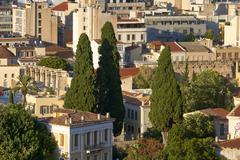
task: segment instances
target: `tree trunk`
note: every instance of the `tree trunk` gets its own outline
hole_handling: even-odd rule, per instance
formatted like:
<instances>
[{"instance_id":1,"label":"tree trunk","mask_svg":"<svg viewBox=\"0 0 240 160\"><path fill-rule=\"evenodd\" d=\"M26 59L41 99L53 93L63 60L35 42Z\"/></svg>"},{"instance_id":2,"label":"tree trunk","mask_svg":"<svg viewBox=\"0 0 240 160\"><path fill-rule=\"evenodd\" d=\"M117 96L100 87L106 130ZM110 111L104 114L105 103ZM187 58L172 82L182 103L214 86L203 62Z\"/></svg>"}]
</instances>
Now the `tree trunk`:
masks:
<instances>
[{"instance_id":1,"label":"tree trunk","mask_svg":"<svg viewBox=\"0 0 240 160\"><path fill-rule=\"evenodd\" d=\"M163 131L161 132L164 146L164 149L167 145L168 139L168 133L169 132Z\"/></svg>"},{"instance_id":2,"label":"tree trunk","mask_svg":"<svg viewBox=\"0 0 240 160\"><path fill-rule=\"evenodd\" d=\"M23 95L23 105L25 108L26 104L26 95Z\"/></svg>"}]
</instances>

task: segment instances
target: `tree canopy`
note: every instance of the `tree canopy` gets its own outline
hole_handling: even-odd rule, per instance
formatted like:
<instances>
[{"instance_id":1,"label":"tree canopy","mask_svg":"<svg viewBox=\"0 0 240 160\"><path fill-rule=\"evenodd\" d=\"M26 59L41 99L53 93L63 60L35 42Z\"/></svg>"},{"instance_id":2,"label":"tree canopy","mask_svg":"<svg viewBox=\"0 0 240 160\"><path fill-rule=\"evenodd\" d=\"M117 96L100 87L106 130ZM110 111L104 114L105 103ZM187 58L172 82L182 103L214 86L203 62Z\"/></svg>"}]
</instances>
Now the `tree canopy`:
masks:
<instances>
[{"instance_id":1,"label":"tree canopy","mask_svg":"<svg viewBox=\"0 0 240 160\"><path fill-rule=\"evenodd\" d=\"M190 81L188 85L185 85L181 87L181 89L183 93L185 101L185 112L187 112L201 109L210 108L221 107L230 110L233 108L233 98L232 91L234 88L234 84L232 83L226 78L220 75L218 72L210 70L205 70L200 73L196 75L192 81Z\"/></svg>"},{"instance_id":2,"label":"tree canopy","mask_svg":"<svg viewBox=\"0 0 240 160\"><path fill-rule=\"evenodd\" d=\"M66 71L72 70L72 66L64 59L59 57L53 56L49 56L51 57L42 58L38 63L39 66L43 66L51 68L57 69L68 70Z\"/></svg>"},{"instance_id":3,"label":"tree canopy","mask_svg":"<svg viewBox=\"0 0 240 160\"><path fill-rule=\"evenodd\" d=\"M152 80L153 75L154 73L154 69L149 67L140 67L140 72L137 76L133 78L133 88L142 88L140 89L146 88L150 88Z\"/></svg>"},{"instance_id":4,"label":"tree canopy","mask_svg":"<svg viewBox=\"0 0 240 160\"><path fill-rule=\"evenodd\" d=\"M23 106L19 105L9 105L9 106L1 108L0 113L1 120L0 123L0 159L8 159L15 160L13 159L30 160L28 159L34 160L45 159L51 155L55 149L56 143L45 125L45 124L38 122L36 119L32 118L30 114L26 111L25 111Z\"/></svg>"},{"instance_id":5,"label":"tree canopy","mask_svg":"<svg viewBox=\"0 0 240 160\"><path fill-rule=\"evenodd\" d=\"M77 47L76 55L76 59L74 67L74 74L73 78L71 82L71 85L67 92L65 96L64 103L64 107L69 108L73 108L78 109L84 111L93 111L96 106L96 102L95 75L93 65L92 57L92 53L91 49L90 42L87 35L84 33L80 35L79 41Z\"/></svg>"},{"instance_id":6,"label":"tree canopy","mask_svg":"<svg viewBox=\"0 0 240 160\"><path fill-rule=\"evenodd\" d=\"M209 29L209 31L208 29L204 35L204 37L212 40L214 39L214 34L213 30Z\"/></svg>"},{"instance_id":7,"label":"tree canopy","mask_svg":"<svg viewBox=\"0 0 240 160\"><path fill-rule=\"evenodd\" d=\"M121 86L121 82L119 72L119 65L120 55L117 49L116 45L117 41L112 24L110 22L106 22L103 27L101 31L102 32L101 37L101 45L99 48L100 59L99 60L99 67L97 70L97 82L98 106L97 111L102 114L107 114L105 113L109 112L111 117L115 118L113 132L115 137L121 133L123 125L123 121L125 113L125 109L123 104L123 100Z\"/></svg>"},{"instance_id":8,"label":"tree canopy","mask_svg":"<svg viewBox=\"0 0 240 160\"><path fill-rule=\"evenodd\" d=\"M180 124L175 124L171 130L169 132L169 137L168 144L166 149L167 155L167 159L174 160L196 160L200 159L209 160L217 160L221 158L216 155L215 150L215 149L212 145L214 141L213 135L214 131L214 125L212 119L202 114L193 114L195 115L190 115Z\"/></svg>"},{"instance_id":9,"label":"tree canopy","mask_svg":"<svg viewBox=\"0 0 240 160\"><path fill-rule=\"evenodd\" d=\"M162 132L163 142L165 145L167 140L167 133L174 123L181 122L182 118L183 110L183 106L181 93L180 88L176 79L171 60L171 55L169 47L165 47L160 55L158 62L158 66L156 69L154 74L151 89L152 87L151 104L151 110L149 114L149 117L152 123L155 128Z\"/></svg>"}]
</instances>

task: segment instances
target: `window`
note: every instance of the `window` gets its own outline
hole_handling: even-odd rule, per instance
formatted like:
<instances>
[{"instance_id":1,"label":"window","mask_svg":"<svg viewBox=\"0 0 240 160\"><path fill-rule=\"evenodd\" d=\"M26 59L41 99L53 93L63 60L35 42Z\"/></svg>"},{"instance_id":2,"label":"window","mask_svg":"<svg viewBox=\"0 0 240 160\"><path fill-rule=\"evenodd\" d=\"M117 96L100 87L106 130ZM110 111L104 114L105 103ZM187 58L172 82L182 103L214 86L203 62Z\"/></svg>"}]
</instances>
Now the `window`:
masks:
<instances>
[{"instance_id":1,"label":"window","mask_svg":"<svg viewBox=\"0 0 240 160\"><path fill-rule=\"evenodd\" d=\"M38 33L41 34L41 28L38 28Z\"/></svg>"},{"instance_id":2,"label":"window","mask_svg":"<svg viewBox=\"0 0 240 160\"><path fill-rule=\"evenodd\" d=\"M127 35L127 39L129 42L130 38L130 35Z\"/></svg>"},{"instance_id":3,"label":"window","mask_svg":"<svg viewBox=\"0 0 240 160\"><path fill-rule=\"evenodd\" d=\"M7 78L7 74L4 74L4 77Z\"/></svg>"},{"instance_id":4,"label":"window","mask_svg":"<svg viewBox=\"0 0 240 160\"><path fill-rule=\"evenodd\" d=\"M88 132L87 135L87 146L91 145L90 144L90 132Z\"/></svg>"},{"instance_id":5,"label":"window","mask_svg":"<svg viewBox=\"0 0 240 160\"><path fill-rule=\"evenodd\" d=\"M84 7L83 12L86 12L86 8L85 9Z\"/></svg>"},{"instance_id":6,"label":"window","mask_svg":"<svg viewBox=\"0 0 240 160\"><path fill-rule=\"evenodd\" d=\"M12 74L12 78L14 78L14 74Z\"/></svg>"},{"instance_id":7,"label":"window","mask_svg":"<svg viewBox=\"0 0 240 160\"><path fill-rule=\"evenodd\" d=\"M128 118L130 118L130 109L127 110Z\"/></svg>"},{"instance_id":8,"label":"window","mask_svg":"<svg viewBox=\"0 0 240 160\"><path fill-rule=\"evenodd\" d=\"M104 135L104 140L107 141L108 141L108 129L105 129L104 132L105 132Z\"/></svg>"},{"instance_id":9,"label":"window","mask_svg":"<svg viewBox=\"0 0 240 160\"><path fill-rule=\"evenodd\" d=\"M222 59L225 60L226 58L226 53L224 53L226 52L222 53Z\"/></svg>"},{"instance_id":10,"label":"window","mask_svg":"<svg viewBox=\"0 0 240 160\"><path fill-rule=\"evenodd\" d=\"M135 111L131 110L131 118L133 121L134 117L134 112Z\"/></svg>"},{"instance_id":11,"label":"window","mask_svg":"<svg viewBox=\"0 0 240 160\"><path fill-rule=\"evenodd\" d=\"M134 126L131 127L131 132L134 133Z\"/></svg>"},{"instance_id":12,"label":"window","mask_svg":"<svg viewBox=\"0 0 240 160\"><path fill-rule=\"evenodd\" d=\"M232 53L230 53L232 52L228 53L228 58L231 59L232 59Z\"/></svg>"},{"instance_id":13,"label":"window","mask_svg":"<svg viewBox=\"0 0 240 160\"><path fill-rule=\"evenodd\" d=\"M135 111L135 120L137 120L137 111Z\"/></svg>"},{"instance_id":14,"label":"window","mask_svg":"<svg viewBox=\"0 0 240 160\"><path fill-rule=\"evenodd\" d=\"M132 40L135 40L135 35L132 35Z\"/></svg>"},{"instance_id":15,"label":"window","mask_svg":"<svg viewBox=\"0 0 240 160\"><path fill-rule=\"evenodd\" d=\"M118 35L118 40L121 40L121 35Z\"/></svg>"},{"instance_id":16,"label":"window","mask_svg":"<svg viewBox=\"0 0 240 160\"><path fill-rule=\"evenodd\" d=\"M83 30L86 30L86 26L83 26Z\"/></svg>"},{"instance_id":17,"label":"window","mask_svg":"<svg viewBox=\"0 0 240 160\"><path fill-rule=\"evenodd\" d=\"M143 40L144 39L144 35L142 33L141 35L141 40Z\"/></svg>"},{"instance_id":18,"label":"window","mask_svg":"<svg viewBox=\"0 0 240 160\"><path fill-rule=\"evenodd\" d=\"M87 156L87 160L90 160L90 156Z\"/></svg>"},{"instance_id":19,"label":"window","mask_svg":"<svg viewBox=\"0 0 240 160\"><path fill-rule=\"evenodd\" d=\"M38 23L39 26L41 26L41 20L39 20Z\"/></svg>"},{"instance_id":20,"label":"window","mask_svg":"<svg viewBox=\"0 0 240 160\"><path fill-rule=\"evenodd\" d=\"M128 124L127 131L130 132L131 128L130 124L129 126Z\"/></svg>"},{"instance_id":21,"label":"window","mask_svg":"<svg viewBox=\"0 0 240 160\"><path fill-rule=\"evenodd\" d=\"M94 131L94 145L97 145L98 138L97 140L98 137L97 134L97 131Z\"/></svg>"},{"instance_id":22,"label":"window","mask_svg":"<svg viewBox=\"0 0 240 160\"><path fill-rule=\"evenodd\" d=\"M74 146L77 147L78 147L78 134L75 134L74 137Z\"/></svg>"},{"instance_id":23,"label":"window","mask_svg":"<svg viewBox=\"0 0 240 160\"><path fill-rule=\"evenodd\" d=\"M64 146L64 134L60 134L60 140L59 144L60 146Z\"/></svg>"},{"instance_id":24,"label":"window","mask_svg":"<svg viewBox=\"0 0 240 160\"><path fill-rule=\"evenodd\" d=\"M106 153L108 152L104 153L104 160L108 160L108 153Z\"/></svg>"},{"instance_id":25,"label":"window","mask_svg":"<svg viewBox=\"0 0 240 160\"><path fill-rule=\"evenodd\" d=\"M38 18L41 18L41 13L38 13Z\"/></svg>"},{"instance_id":26,"label":"window","mask_svg":"<svg viewBox=\"0 0 240 160\"><path fill-rule=\"evenodd\" d=\"M237 52L235 52L235 59L238 59L239 55L239 53Z\"/></svg>"},{"instance_id":27,"label":"window","mask_svg":"<svg viewBox=\"0 0 240 160\"><path fill-rule=\"evenodd\" d=\"M224 124L220 124L220 136L224 136Z\"/></svg>"},{"instance_id":28,"label":"window","mask_svg":"<svg viewBox=\"0 0 240 160\"><path fill-rule=\"evenodd\" d=\"M39 4L38 9L41 9L43 7L40 5Z\"/></svg>"},{"instance_id":29,"label":"window","mask_svg":"<svg viewBox=\"0 0 240 160\"><path fill-rule=\"evenodd\" d=\"M97 155L94 155L94 160L97 160L98 156L97 158Z\"/></svg>"}]
</instances>

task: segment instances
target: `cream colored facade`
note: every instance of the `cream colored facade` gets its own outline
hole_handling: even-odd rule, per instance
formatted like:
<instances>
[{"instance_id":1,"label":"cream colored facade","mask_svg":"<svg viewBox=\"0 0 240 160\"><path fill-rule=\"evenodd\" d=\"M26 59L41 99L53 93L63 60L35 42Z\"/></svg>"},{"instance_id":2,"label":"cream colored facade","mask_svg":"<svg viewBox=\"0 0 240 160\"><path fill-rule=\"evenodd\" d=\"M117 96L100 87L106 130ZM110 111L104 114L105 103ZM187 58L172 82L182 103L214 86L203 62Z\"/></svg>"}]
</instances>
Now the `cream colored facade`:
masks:
<instances>
[{"instance_id":1,"label":"cream colored facade","mask_svg":"<svg viewBox=\"0 0 240 160\"><path fill-rule=\"evenodd\" d=\"M224 31L224 45L230 45L239 47L240 45L240 41L239 36L240 38L240 16L234 16L234 18L232 18L229 22L229 24L225 24Z\"/></svg>"},{"instance_id":2,"label":"cream colored facade","mask_svg":"<svg viewBox=\"0 0 240 160\"><path fill-rule=\"evenodd\" d=\"M15 86L18 81L18 78L20 74L20 66L16 65L0 65L0 86L4 87L5 88L11 88ZM2 61L1 58L0 61Z\"/></svg>"},{"instance_id":3,"label":"cream colored facade","mask_svg":"<svg viewBox=\"0 0 240 160\"><path fill-rule=\"evenodd\" d=\"M24 9L26 13L26 34L37 37L44 41L52 43L57 44L57 32L58 34L57 25L57 18L56 16L52 16L52 13L51 8L48 7L48 3L46 2L35 2L28 5Z\"/></svg>"},{"instance_id":4,"label":"cream colored facade","mask_svg":"<svg viewBox=\"0 0 240 160\"><path fill-rule=\"evenodd\" d=\"M8 6L1 6L0 4L0 35L6 33L12 33L12 7Z\"/></svg>"},{"instance_id":5,"label":"cream colored facade","mask_svg":"<svg viewBox=\"0 0 240 160\"><path fill-rule=\"evenodd\" d=\"M124 128L124 136L125 140L128 140L137 139L143 136L144 132L146 132L148 128L150 128L153 126L152 125L149 118L150 107L149 96L147 96L141 93L127 92L123 92L123 97L125 109Z\"/></svg>"},{"instance_id":6,"label":"cream colored facade","mask_svg":"<svg viewBox=\"0 0 240 160\"><path fill-rule=\"evenodd\" d=\"M112 15L111 13L107 13L103 12L103 9L99 7L94 5L82 4L77 11L73 13L73 51L76 52L76 48L78 41L79 37L82 33L86 33L88 36L90 40L96 39L100 39L101 37L101 29L103 26L105 22L110 21L113 25L114 28L115 26L116 28L117 19L116 15ZM115 31L116 31L116 29L115 27Z\"/></svg>"},{"instance_id":7,"label":"cream colored facade","mask_svg":"<svg viewBox=\"0 0 240 160\"><path fill-rule=\"evenodd\" d=\"M63 108L64 102L63 98L59 97L55 95L30 95L29 93L26 97L27 104L26 109L27 110L34 116L39 117L37 118L49 117L53 116L53 111L58 108Z\"/></svg>"},{"instance_id":8,"label":"cream colored facade","mask_svg":"<svg viewBox=\"0 0 240 160\"><path fill-rule=\"evenodd\" d=\"M13 8L13 13L12 17L13 21L12 19L13 23L12 21L13 25L13 32L15 33L19 33L23 38L26 34L26 10L22 8Z\"/></svg>"},{"instance_id":9,"label":"cream colored facade","mask_svg":"<svg viewBox=\"0 0 240 160\"><path fill-rule=\"evenodd\" d=\"M109 118L109 119L103 118L102 120L102 116L93 113L85 112L78 113L78 111L73 111L76 113L61 113L57 112L53 118L48 123L48 127L50 131L54 136L58 144L58 148L61 155L65 155L68 160L112 160L112 140L113 120ZM54 120L65 118L65 122L60 124ZM91 120L88 121L86 116L91 114L91 117L96 117ZM77 116L80 116L77 121Z\"/></svg>"}]
</instances>

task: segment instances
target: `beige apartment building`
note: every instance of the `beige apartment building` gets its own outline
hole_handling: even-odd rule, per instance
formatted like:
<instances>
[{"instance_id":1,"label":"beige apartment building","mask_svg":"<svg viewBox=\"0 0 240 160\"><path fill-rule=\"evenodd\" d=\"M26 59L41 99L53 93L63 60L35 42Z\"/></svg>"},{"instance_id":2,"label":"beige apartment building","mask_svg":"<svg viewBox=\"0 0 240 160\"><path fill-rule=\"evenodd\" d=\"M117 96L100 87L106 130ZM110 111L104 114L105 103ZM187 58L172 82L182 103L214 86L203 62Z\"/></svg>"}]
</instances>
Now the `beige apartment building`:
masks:
<instances>
[{"instance_id":1,"label":"beige apartment building","mask_svg":"<svg viewBox=\"0 0 240 160\"><path fill-rule=\"evenodd\" d=\"M216 59L219 60L240 60L240 48L238 47L226 46L222 46L224 47L218 47L214 50L216 50Z\"/></svg>"},{"instance_id":2,"label":"beige apartment building","mask_svg":"<svg viewBox=\"0 0 240 160\"><path fill-rule=\"evenodd\" d=\"M17 8L13 9L13 30L18 33L20 33L23 37L26 33L28 35L37 37L42 40L48 42L52 43L57 44L57 31L58 33L57 26L57 17L52 15L52 13L51 8L48 7L48 3L46 2L33 2L28 4L23 8Z\"/></svg>"},{"instance_id":3,"label":"beige apartment building","mask_svg":"<svg viewBox=\"0 0 240 160\"><path fill-rule=\"evenodd\" d=\"M12 33L12 7L10 6L1 6L0 4L0 37L3 34Z\"/></svg>"},{"instance_id":4,"label":"beige apartment building","mask_svg":"<svg viewBox=\"0 0 240 160\"><path fill-rule=\"evenodd\" d=\"M0 86L6 88L11 88L15 86L18 81L18 78L20 74L20 67L17 62L17 59L12 52L11 52L5 48L4 47L0 47Z\"/></svg>"},{"instance_id":5,"label":"beige apartment building","mask_svg":"<svg viewBox=\"0 0 240 160\"><path fill-rule=\"evenodd\" d=\"M106 22L108 21L112 23L114 28L115 27L116 27L117 19L116 15L112 15L111 13L103 12L103 8L101 8L95 5L83 4L81 4L81 5L76 12L73 13L73 51L75 52L79 37L82 33L86 33L88 36L90 40L96 39L100 39L101 37L101 29L105 23ZM92 1L90 4L93 3ZM116 28L113 29L115 29L116 32Z\"/></svg>"},{"instance_id":6,"label":"beige apartment building","mask_svg":"<svg viewBox=\"0 0 240 160\"><path fill-rule=\"evenodd\" d=\"M115 120L110 118L109 113L105 116L89 112L85 112L76 110L66 109L56 109L53 117L48 119L42 122L46 122L50 131L54 136L57 142L58 146L58 150L60 155L64 155L69 160L112 160L112 139L113 121Z\"/></svg>"}]
</instances>

